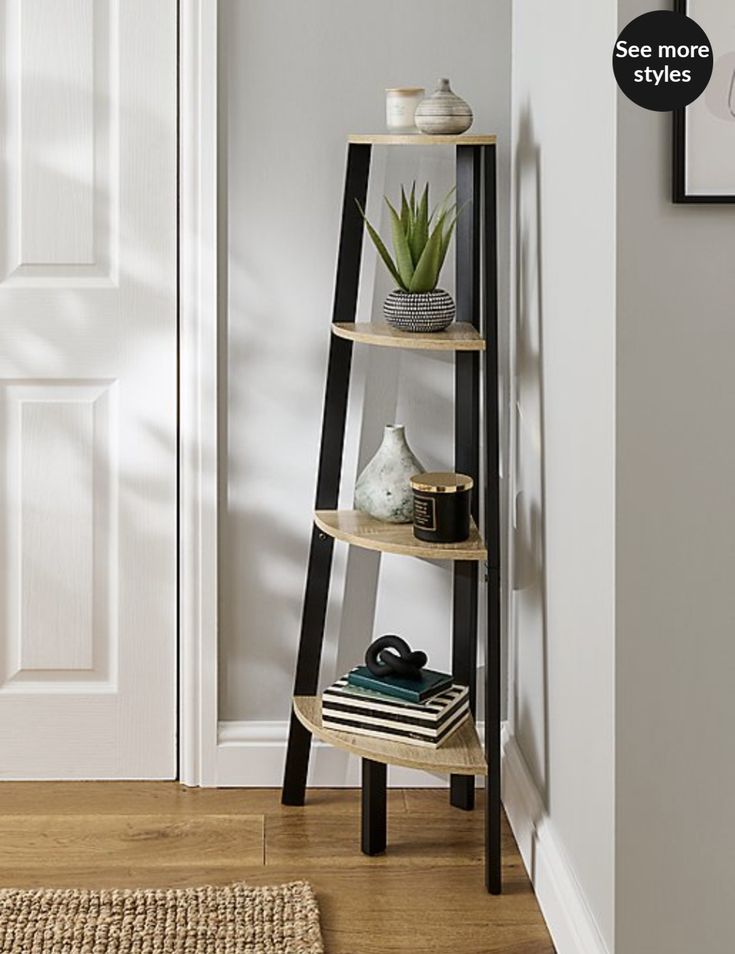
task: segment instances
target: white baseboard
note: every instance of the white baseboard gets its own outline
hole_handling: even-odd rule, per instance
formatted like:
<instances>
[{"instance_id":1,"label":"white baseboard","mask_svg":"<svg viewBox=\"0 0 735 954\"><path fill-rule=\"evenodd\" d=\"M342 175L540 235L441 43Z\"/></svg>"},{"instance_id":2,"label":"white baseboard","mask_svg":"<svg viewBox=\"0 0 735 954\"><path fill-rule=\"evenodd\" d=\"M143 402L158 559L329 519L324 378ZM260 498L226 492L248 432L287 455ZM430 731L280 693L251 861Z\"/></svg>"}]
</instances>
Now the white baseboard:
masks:
<instances>
[{"instance_id":1,"label":"white baseboard","mask_svg":"<svg viewBox=\"0 0 735 954\"><path fill-rule=\"evenodd\" d=\"M282 781L289 722L229 722L219 723L216 776L212 784L218 787L279 787ZM312 747L308 785L315 787L356 787L360 785L360 758L315 740ZM442 787L448 784L447 776L408 769L391 765L388 775L388 785L395 787Z\"/></svg>"},{"instance_id":2,"label":"white baseboard","mask_svg":"<svg viewBox=\"0 0 735 954\"><path fill-rule=\"evenodd\" d=\"M542 912L558 954L610 954L572 869L553 833L542 800L515 739L509 733L506 726L502 734L502 786L504 806L527 871L532 882Z\"/></svg>"}]
</instances>

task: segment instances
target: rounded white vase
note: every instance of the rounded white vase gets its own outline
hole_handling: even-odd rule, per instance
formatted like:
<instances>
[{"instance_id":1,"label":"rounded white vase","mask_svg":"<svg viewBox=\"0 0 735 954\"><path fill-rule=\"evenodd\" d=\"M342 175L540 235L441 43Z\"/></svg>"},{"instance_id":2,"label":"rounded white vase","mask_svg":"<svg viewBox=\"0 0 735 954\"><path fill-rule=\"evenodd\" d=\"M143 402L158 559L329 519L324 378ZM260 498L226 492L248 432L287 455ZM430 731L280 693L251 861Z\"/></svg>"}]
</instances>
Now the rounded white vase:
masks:
<instances>
[{"instance_id":1,"label":"rounded white vase","mask_svg":"<svg viewBox=\"0 0 735 954\"><path fill-rule=\"evenodd\" d=\"M386 425L382 442L378 450L357 479L355 490L355 507L377 519L393 523L410 523L413 519L413 494L410 482L411 477L426 470L407 444L404 425Z\"/></svg>"},{"instance_id":2,"label":"rounded white vase","mask_svg":"<svg viewBox=\"0 0 735 954\"><path fill-rule=\"evenodd\" d=\"M467 102L453 92L448 79L444 78L438 80L434 93L423 100L415 111L415 121L417 126L422 133L431 135L446 134L458 135L469 129L473 121L473 113Z\"/></svg>"}]
</instances>

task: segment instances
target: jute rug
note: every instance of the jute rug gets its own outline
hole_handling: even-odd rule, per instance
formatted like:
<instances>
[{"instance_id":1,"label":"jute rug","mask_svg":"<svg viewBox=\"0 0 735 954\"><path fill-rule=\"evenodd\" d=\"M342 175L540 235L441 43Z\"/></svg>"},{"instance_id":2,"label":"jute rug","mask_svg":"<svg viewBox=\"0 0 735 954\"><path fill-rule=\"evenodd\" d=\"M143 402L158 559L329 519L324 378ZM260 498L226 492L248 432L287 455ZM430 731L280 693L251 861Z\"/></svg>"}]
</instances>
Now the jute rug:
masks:
<instances>
[{"instance_id":1,"label":"jute rug","mask_svg":"<svg viewBox=\"0 0 735 954\"><path fill-rule=\"evenodd\" d=\"M0 953L5 954L323 954L317 903L309 883L298 882L274 887L250 887L239 883L226 887L97 891L69 890L0 890Z\"/></svg>"}]
</instances>

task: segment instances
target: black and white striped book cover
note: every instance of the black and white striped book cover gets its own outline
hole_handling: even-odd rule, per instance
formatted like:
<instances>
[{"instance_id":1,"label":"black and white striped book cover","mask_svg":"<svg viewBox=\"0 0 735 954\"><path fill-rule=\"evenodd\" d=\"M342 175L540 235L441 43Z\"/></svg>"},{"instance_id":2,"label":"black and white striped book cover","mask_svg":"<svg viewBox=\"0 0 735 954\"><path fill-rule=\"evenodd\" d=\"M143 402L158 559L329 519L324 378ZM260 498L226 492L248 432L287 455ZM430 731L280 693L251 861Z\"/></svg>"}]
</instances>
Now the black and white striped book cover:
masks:
<instances>
[{"instance_id":1,"label":"black and white striped book cover","mask_svg":"<svg viewBox=\"0 0 735 954\"><path fill-rule=\"evenodd\" d=\"M345 676L323 692L322 699L322 722L325 727L356 734L409 742L430 747L437 747L463 722L469 712L469 692L467 687L456 684L423 703L414 703L349 685Z\"/></svg>"}]
</instances>

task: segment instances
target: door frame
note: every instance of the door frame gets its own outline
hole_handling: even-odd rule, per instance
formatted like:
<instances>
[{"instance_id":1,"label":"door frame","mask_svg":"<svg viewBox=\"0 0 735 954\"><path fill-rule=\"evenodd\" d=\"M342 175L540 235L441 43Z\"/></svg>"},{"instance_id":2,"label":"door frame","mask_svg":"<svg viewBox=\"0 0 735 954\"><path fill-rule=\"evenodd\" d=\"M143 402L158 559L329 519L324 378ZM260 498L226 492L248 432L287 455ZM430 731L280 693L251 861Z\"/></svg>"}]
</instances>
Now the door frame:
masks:
<instances>
[{"instance_id":1,"label":"door frame","mask_svg":"<svg viewBox=\"0 0 735 954\"><path fill-rule=\"evenodd\" d=\"M218 535L217 469L218 385L217 354L218 326L218 0L179 0L179 446L179 780L190 786L216 785L218 730L218 666L217 577Z\"/></svg>"}]
</instances>

